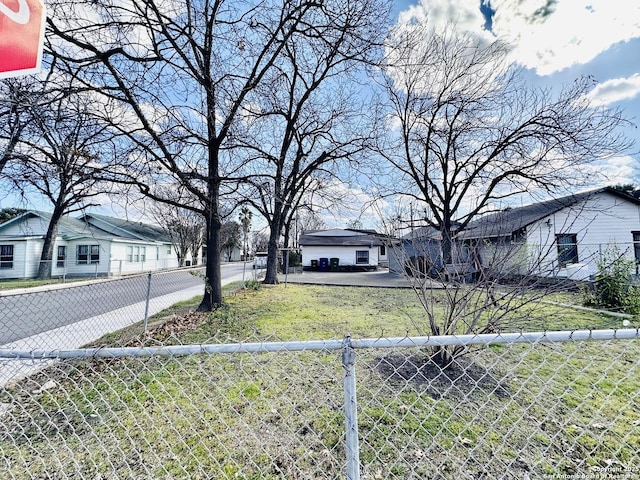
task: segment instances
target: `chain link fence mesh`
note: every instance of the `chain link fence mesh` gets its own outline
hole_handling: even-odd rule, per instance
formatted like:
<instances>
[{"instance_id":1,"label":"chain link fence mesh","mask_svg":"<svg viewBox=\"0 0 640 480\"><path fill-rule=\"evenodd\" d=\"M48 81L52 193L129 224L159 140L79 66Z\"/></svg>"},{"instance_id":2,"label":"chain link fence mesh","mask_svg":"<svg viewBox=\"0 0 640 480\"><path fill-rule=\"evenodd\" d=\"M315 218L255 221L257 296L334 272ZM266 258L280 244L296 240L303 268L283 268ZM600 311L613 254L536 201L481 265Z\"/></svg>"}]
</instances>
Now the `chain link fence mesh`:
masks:
<instances>
[{"instance_id":1,"label":"chain link fence mesh","mask_svg":"<svg viewBox=\"0 0 640 480\"><path fill-rule=\"evenodd\" d=\"M43 370L24 379L6 384L0 392L0 478L77 478L84 479L141 478L308 479L358 478L347 473L343 340L279 343L256 334L237 345L228 337L212 336L205 345L181 345L180 337L167 337L161 344L176 347L75 350L58 353L59 358ZM508 337L500 334L478 345L461 337L466 352L445 369L429 361L428 346L440 341L439 337L423 338L354 340L359 450L358 476L363 479L634 478L640 477L640 379L638 330L621 330L617 332L569 332L558 335ZM56 357L56 352L30 352L35 357ZM2 349L4 358L28 353Z\"/></svg>"}]
</instances>

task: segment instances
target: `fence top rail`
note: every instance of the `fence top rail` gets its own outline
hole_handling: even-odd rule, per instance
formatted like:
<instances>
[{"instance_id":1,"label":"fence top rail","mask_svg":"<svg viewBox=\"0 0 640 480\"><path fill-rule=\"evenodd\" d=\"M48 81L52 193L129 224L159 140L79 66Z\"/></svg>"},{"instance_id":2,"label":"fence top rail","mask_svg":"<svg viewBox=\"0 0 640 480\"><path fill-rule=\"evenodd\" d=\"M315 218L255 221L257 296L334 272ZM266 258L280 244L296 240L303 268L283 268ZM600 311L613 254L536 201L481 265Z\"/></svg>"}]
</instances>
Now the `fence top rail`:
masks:
<instances>
[{"instance_id":1,"label":"fence top rail","mask_svg":"<svg viewBox=\"0 0 640 480\"><path fill-rule=\"evenodd\" d=\"M340 350L348 346L355 349L418 347L457 345L484 345L525 343L529 344L546 343L559 343L581 341L596 341L640 339L640 329L604 329L602 330L584 330L504 333L469 335L458 335L352 339L348 336L343 340L324 340L214 344L184 345L157 347L113 347L58 350L19 350L0 348L0 358L12 360L79 359L86 358L146 357L159 356L181 356L197 354L225 354Z\"/></svg>"}]
</instances>

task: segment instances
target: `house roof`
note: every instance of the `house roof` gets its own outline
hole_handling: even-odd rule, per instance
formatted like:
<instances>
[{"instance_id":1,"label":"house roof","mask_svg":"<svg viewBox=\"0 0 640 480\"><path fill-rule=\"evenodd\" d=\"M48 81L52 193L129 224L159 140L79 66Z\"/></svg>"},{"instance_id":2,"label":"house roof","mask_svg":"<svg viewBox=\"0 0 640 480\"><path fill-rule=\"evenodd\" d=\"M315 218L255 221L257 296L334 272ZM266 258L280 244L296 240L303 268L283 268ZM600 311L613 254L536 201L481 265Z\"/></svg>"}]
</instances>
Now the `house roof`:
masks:
<instances>
[{"instance_id":1,"label":"house roof","mask_svg":"<svg viewBox=\"0 0 640 480\"><path fill-rule=\"evenodd\" d=\"M303 231L299 239L300 246L379 246L383 245L378 233L373 230L332 229L334 230L315 230Z\"/></svg>"},{"instance_id":2,"label":"house roof","mask_svg":"<svg viewBox=\"0 0 640 480\"><path fill-rule=\"evenodd\" d=\"M80 220L67 216L63 216L59 221L58 226L58 234L61 236L66 236L70 235L83 237L86 236L96 236L97 232L84 222ZM34 210L29 210L0 225L0 232L5 229L15 224L17 224L29 218L42 218L43 224L47 225L51 222L52 213ZM44 233L38 233L30 236L41 237Z\"/></svg>"},{"instance_id":3,"label":"house roof","mask_svg":"<svg viewBox=\"0 0 640 480\"><path fill-rule=\"evenodd\" d=\"M82 216L81 220L88 223L94 228L107 233L113 235L123 238L153 242L161 242L170 243L171 240L166 230L159 226L153 225L90 213Z\"/></svg>"},{"instance_id":4,"label":"house roof","mask_svg":"<svg viewBox=\"0 0 640 480\"><path fill-rule=\"evenodd\" d=\"M171 243L167 232L160 227L96 214L86 214L79 218L64 216L59 220L58 229L58 235L67 240L86 237L107 239L134 240L148 242L158 242ZM0 225L0 235L4 229L21 222L30 217L40 217L44 224L48 225L52 217L52 213L33 210L30 210ZM42 237L44 232L30 236Z\"/></svg>"},{"instance_id":5,"label":"house roof","mask_svg":"<svg viewBox=\"0 0 640 480\"><path fill-rule=\"evenodd\" d=\"M421 240L439 240L441 237L441 233L439 229L435 227L431 226L424 226L413 229L409 232L401 237L400 240L406 241Z\"/></svg>"},{"instance_id":6,"label":"house roof","mask_svg":"<svg viewBox=\"0 0 640 480\"><path fill-rule=\"evenodd\" d=\"M520 207L510 208L481 217L469 223L465 230L459 233L456 237L464 239L483 238L507 236L524 228L563 209L580 203L597 195L604 193L613 195L640 206L640 200L622 191L609 187L605 187L589 191Z\"/></svg>"}]
</instances>

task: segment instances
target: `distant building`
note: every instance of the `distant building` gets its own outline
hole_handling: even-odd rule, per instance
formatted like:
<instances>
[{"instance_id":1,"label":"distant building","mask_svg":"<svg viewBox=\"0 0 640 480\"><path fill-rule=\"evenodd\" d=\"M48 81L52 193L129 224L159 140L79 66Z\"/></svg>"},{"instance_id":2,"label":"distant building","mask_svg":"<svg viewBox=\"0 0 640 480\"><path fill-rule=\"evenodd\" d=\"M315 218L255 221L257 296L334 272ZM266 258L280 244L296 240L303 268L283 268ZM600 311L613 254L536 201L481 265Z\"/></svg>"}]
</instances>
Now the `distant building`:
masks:
<instances>
[{"instance_id":1,"label":"distant building","mask_svg":"<svg viewBox=\"0 0 640 480\"><path fill-rule=\"evenodd\" d=\"M387 245L382 241L383 237L373 230L339 229L319 230L305 231L301 234L299 242L302 252L302 263L304 269L316 269L321 270L338 269L342 270L349 269L376 269L381 266L388 266Z\"/></svg>"},{"instance_id":2,"label":"distant building","mask_svg":"<svg viewBox=\"0 0 640 480\"><path fill-rule=\"evenodd\" d=\"M104 276L172 268L178 266L178 259L168 235L160 227L99 215L87 214L79 218L63 217L59 223L57 235L54 241L52 268L52 277L75 276ZM52 214L36 211L28 211L0 225L0 278L33 278L37 275L44 239Z\"/></svg>"}]
</instances>

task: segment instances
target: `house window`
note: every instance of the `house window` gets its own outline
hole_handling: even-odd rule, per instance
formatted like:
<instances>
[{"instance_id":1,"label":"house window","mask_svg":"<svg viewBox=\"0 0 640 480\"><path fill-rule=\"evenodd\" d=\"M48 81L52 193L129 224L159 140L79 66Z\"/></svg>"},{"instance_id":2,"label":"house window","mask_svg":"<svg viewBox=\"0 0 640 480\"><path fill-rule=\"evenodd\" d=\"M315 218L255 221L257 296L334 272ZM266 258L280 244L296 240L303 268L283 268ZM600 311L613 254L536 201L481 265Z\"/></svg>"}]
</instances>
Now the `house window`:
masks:
<instances>
[{"instance_id":1,"label":"house window","mask_svg":"<svg viewBox=\"0 0 640 480\"><path fill-rule=\"evenodd\" d=\"M563 267L569 264L578 263L577 234L560 234L556 236L559 266Z\"/></svg>"},{"instance_id":2,"label":"house window","mask_svg":"<svg viewBox=\"0 0 640 480\"><path fill-rule=\"evenodd\" d=\"M367 250L364 250L360 251L356 251L356 264L369 264L369 251Z\"/></svg>"},{"instance_id":3,"label":"house window","mask_svg":"<svg viewBox=\"0 0 640 480\"><path fill-rule=\"evenodd\" d=\"M384 245L382 245L378 248L380 248L380 256L385 256L386 254L386 246Z\"/></svg>"},{"instance_id":4,"label":"house window","mask_svg":"<svg viewBox=\"0 0 640 480\"><path fill-rule=\"evenodd\" d=\"M66 259L67 247L65 246L58 246L57 251L57 267L62 268L64 268Z\"/></svg>"},{"instance_id":5,"label":"house window","mask_svg":"<svg viewBox=\"0 0 640 480\"><path fill-rule=\"evenodd\" d=\"M640 232L636 231L632 232L633 239L634 255L636 263L640 263Z\"/></svg>"},{"instance_id":6,"label":"house window","mask_svg":"<svg viewBox=\"0 0 640 480\"><path fill-rule=\"evenodd\" d=\"M146 247L135 246L127 246L127 252L126 261L131 263L132 262L138 263L140 262L144 263L146 259Z\"/></svg>"},{"instance_id":7,"label":"house window","mask_svg":"<svg viewBox=\"0 0 640 480\"><path fill-rule=\"evenodd\" d=\"M90 257L91 264L98 264L100 260L100 249L99 245L91 245L90 249L91 255L91 259Z\"/></svg>"},{"instance_id":8,"label":"house window","mask_svg":"<svg viewBox=\"0 0 640 480\"><path fill-rule=\"evenodd\" d=\"M0 269L13 269L14 251L13 245L0 245Z\"/></svg>"},{"instance_id":9,"label":"house window","mask_svg":"<svg viewBox=\"0 0 640 480\"><path fill-rule=\"evenodd\" d=\"M87 263L95 264L99 264L99 245L77 245L77 264L89 264Z\"/></svg>"}]
</instances>

